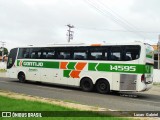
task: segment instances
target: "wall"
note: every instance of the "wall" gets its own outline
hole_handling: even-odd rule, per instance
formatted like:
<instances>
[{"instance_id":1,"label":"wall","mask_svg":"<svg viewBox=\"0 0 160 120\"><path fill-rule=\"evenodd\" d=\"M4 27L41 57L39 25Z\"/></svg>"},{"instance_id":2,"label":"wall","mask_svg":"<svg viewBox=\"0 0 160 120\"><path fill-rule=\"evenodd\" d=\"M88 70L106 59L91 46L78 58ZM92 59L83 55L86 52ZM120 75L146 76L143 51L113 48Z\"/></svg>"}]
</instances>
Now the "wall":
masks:
<instances>
[{"instance_id":1,"label":"wall","mask_svg":"<svg viewBox=\"0 0 160 120\"><path fill-rule=\"evenodd\" d=\"M0 60L0 69L6 69L6 62L1 62Z\"/></svg>"},{"instance_id":2,"label":"wall","mask_svg":"<svg viewBox=\"0 0 160 120\"><path fill-rule=\"evenodd\" d=\"M154 69L153 72L153 81L155 82L159 82L160 84L160 70L156 69Z\"/></svg>"}]
</instances>

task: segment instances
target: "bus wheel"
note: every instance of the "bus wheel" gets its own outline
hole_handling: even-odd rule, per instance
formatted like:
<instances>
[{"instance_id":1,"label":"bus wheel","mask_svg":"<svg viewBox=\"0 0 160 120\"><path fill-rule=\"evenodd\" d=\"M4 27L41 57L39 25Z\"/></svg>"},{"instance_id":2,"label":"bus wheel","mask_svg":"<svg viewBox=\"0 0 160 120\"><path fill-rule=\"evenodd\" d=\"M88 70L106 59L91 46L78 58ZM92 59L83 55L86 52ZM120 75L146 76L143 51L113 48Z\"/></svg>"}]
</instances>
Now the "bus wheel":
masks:
<instances>
[{"instance_id":1,"label":"bus wheel","mask_svg":"<svg viewBox=\"0 0 160 120\"><path fill-rule=\"evenodd\" d=\"M92 91L94 86L92 80L89 78L86 77L82 79L80 83L80 88L81 86L82 90L87 92Z\"/></svg>"},{"instance_id":2,"label":"bus wheel","mask_svg":"<svg viewBox=\"0 0 160 120\"><path fill-rule=\"evenodd\" d=\"M19 82L24 83L25 81L25 74L23 73L19 73L18 76Z\"/></svg>"},{"instance_id":3,"label":"bus wheel","mask_svg":"<svg viewBox=\"0 0 160 120\"><path fill-rule=\"evenodd\" d=\"M108 81L104 79L100 79L102 80L98 80L96 83L96 89L99 93L103 94L111 92L110 91L110 86Z\"/></svg>"}]
</instances>

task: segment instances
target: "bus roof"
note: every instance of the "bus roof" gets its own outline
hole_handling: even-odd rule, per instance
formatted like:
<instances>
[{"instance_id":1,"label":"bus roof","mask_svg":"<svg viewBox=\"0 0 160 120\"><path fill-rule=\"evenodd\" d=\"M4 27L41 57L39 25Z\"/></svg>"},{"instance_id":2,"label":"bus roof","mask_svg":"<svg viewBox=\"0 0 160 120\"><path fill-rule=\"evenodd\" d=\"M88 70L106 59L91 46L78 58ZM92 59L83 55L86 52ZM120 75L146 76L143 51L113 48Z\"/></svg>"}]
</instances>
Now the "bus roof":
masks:
<instances>
[{"instance_id":1,"label":"bus roof","mask_svg":"<svg viewBox=\"0 0 160 120\"><path fill-rule=\"evenodd\" d=\"M44 46L32 46L34 45L30 46L32 45L21 47L16 47L19 48L27 48L42 47L67 47L82 46L108 46L123 45L150 45L147 43L145 43L137 41L136 42L124 43L104 43L106 44L102 43L104 44L98 43L92 44L78 43L72 43L62 44L64 43L60 44L51 44Z\"/></svg>"}]
</instances>

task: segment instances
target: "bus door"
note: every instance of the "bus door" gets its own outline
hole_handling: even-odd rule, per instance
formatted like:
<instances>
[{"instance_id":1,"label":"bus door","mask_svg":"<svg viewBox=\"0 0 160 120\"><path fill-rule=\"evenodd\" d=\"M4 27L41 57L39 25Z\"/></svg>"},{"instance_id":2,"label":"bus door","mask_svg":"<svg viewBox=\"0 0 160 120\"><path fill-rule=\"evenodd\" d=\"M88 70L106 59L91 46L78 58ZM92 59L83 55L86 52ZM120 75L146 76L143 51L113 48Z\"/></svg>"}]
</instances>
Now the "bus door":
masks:
<instances>
[{"instance_id":1,"label":"bus door","mask_svg":"<svg viewBox=\"0 0 160 120\"><path fill-rule=\"evenodd\" d=\"M17 76L15 64L17 54L17 50L19 49L15 48L13 50L12 48L8 57L7 66L7 71L10 78L17 78Z\"/></svg>"}]
</instances>

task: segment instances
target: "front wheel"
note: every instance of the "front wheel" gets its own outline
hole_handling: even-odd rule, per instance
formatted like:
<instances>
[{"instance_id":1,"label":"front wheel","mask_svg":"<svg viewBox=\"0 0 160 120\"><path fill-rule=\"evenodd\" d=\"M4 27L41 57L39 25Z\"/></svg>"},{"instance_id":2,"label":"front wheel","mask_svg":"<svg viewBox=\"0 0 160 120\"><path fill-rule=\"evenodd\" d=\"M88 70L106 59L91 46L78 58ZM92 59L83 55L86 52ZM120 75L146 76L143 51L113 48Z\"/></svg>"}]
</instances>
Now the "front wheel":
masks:
<instances>
[{"instance_id":1,"label":"front wheel","mask_svg":"<svg viewBox=\"0 0 160 120\"><path fill-rule=\"evenodd\" d=\"M19 82L24 83L25 81L25 77L24 73L20 73L18 76Z\"/></svg>"},{"instance_id":2,"label":"front wheel","mask_svg":"<svg viewBox=\"0 0 160 120\"><path fill-rule=\"evenodd\" d=\"M110 91L110 86L108 81L106 80L100 80L98 81L97 81L96 85L96 89L99 93L103 94L111 92Z\"/></svg>"}]
</instances>

